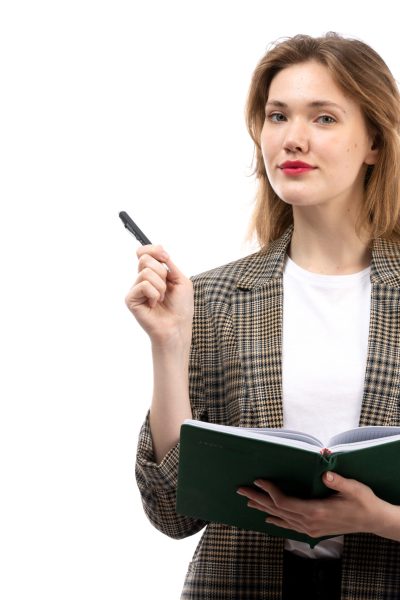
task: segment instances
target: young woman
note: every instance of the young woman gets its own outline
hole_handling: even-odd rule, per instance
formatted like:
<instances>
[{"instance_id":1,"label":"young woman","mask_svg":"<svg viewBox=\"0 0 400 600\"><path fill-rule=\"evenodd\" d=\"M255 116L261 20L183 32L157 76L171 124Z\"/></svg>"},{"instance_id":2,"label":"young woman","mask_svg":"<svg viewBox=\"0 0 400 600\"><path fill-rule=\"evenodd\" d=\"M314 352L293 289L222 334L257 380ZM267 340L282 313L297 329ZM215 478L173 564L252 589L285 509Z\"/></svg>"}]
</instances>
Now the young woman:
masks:
<instances>
[{"instance_id":1,"label":"young woman","mask_svg":"<svg viewBox=\"0 0 400 600\"><path fill-rule=\"evenodd\" d=\"M365 43L331 33L318 38L298 34L273 46L259 62L253 75L247 102L247 125L256 149L255 171L259 186L250 233L257 233L260 252L187 279L160 246L139 247L139 274L125 301L151 339L154 368L154 396L139 438L136 472L146 514L157 528L173 538L183 538L206 527L186 575L182 598L218 600L315 598L353 600L400 598L400 507L380 500L365 484L333 474L325 474L323 483L337 493L324 500L302 500L284 495L271 481L257 482L257 488L241 488L245 510L264 511L269 522L316 537L335 534L312 549L307 544L177 515L175 509L180 426L185 417L245 427L283 427L310 432L323 440L340 431L363 425L400 425L400 170L400 97L394 78L381 57Z\"/></svg>"}]
</instances>

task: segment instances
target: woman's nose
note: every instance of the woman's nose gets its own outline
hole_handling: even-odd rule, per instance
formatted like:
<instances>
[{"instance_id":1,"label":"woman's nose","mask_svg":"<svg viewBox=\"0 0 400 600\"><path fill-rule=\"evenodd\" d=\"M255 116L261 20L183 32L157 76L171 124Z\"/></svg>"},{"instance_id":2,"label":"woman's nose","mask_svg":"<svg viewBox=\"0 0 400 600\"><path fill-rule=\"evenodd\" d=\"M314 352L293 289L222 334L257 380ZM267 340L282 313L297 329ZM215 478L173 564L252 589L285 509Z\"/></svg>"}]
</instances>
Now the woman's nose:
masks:
<instances>
[{"instance_id":1,"label":"woman's nose","mask_svg":"<svg viewBox=\"0 0 400 600\"><path fill-rule=\"evenodd\" d=\"M296 150L307 151L309 144L309 137L307 127L304 123L296 120L288 123L287 125L285 138L284 139L284 148L291 151Z\"/></svg>"}]
</instances>

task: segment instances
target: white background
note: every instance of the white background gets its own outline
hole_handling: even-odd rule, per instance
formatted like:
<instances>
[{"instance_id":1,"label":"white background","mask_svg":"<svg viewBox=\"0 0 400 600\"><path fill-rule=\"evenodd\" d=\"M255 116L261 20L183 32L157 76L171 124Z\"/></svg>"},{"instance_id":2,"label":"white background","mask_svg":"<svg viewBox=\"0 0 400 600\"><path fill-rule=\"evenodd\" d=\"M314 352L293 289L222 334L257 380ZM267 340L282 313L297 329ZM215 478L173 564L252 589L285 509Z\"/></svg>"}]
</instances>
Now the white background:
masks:
<instances>
[{"instance_id":1,"label":"white background","mask_svg":"<svg viewBox=\"0 0 400 600\"><path fill-rule=\"evenodd\" d=\"M2 1L0 9L0 250L1 254L0 337L1 350L0 481L0 595L3 600L39 598L43 600L88 599L179 598L186 569L200 535L176 542L153 529L144 515L134 477L134 460L138 433L151 399L152 377L149 341L125 306L124 299L137 274L136 242L124 229L118 217L119 210L127 210L153 242L162 244L188 276L228 262L255 250L244 242L255 190L255 179L250 176L253 147L244 123L244 105L253 69L271 41L298 33L319 35L331 30L364 39L382 55L398 80L400 72L397 25L388 3L227 1L20 0Z\"/></svg>"}]
</instances>

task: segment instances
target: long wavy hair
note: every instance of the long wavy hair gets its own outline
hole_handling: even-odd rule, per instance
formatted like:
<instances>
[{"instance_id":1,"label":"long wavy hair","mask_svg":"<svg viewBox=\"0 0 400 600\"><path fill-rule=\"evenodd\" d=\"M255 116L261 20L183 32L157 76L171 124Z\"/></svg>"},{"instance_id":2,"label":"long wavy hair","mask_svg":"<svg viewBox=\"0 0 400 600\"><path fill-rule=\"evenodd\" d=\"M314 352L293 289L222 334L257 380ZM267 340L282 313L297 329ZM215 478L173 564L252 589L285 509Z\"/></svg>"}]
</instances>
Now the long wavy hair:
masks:
<instances>
[{"instance_id":1,"label":"long wavy hair","mask_svg":"<svg viewBox=\"0 0 400 600\"><path fill-rule=\"evenodd\" d=\"M346 38L334 32L329 32L320 38L306 35L298 35L275 42L258 63L252 77L245 108L246 126L255 145L252 165L255 164L251 174L256 176L258 182L254 208L247 234L248 241L256 237L261 249L265 250L270 242L280 237L293 222L292 206L282 201L274 191L267 177L260 144L260 137L265 118L265 107L271 82L275 75L284 68L311 60L316 61L327 67L338 86L360 106L368 129L376 134L374 142L379 151L377 162L367 167L364 183L364 202L356 219L356 231L358 235L367 227L371 239L381 237L400 242L400 96L396 81L383 59L369 46L358 39Z\"/></svg>"}]
</instances>

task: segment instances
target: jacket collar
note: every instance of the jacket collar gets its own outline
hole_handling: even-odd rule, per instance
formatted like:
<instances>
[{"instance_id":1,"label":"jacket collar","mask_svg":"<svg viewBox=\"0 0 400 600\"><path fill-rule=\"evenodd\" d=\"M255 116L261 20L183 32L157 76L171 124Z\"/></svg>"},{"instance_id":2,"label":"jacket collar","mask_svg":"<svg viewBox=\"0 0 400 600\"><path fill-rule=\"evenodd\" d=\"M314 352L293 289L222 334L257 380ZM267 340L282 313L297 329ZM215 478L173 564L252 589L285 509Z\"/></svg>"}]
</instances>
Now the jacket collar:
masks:
<instances>
[{"instance_id":1,"label":"jacket collar","mask_svg":"<svg viewBox=\"0 0 400 600\"><path fill-rule=\"evenodd\" d=\"M259 251L258 253L251 255L252 260L248 262L247 268L243 275L237 280L237 287L243 289L249 289L258 288L263 286L272 279L283 277L283 273L287 249L290 243L294 227L291 224L281 237L271 242L266 251ZM375 238L372 244L371 273L371 283L383 284L395 287L400 287L400 244L396 242L391 241L381 238Z\"/></svg>"}]
</instances>

